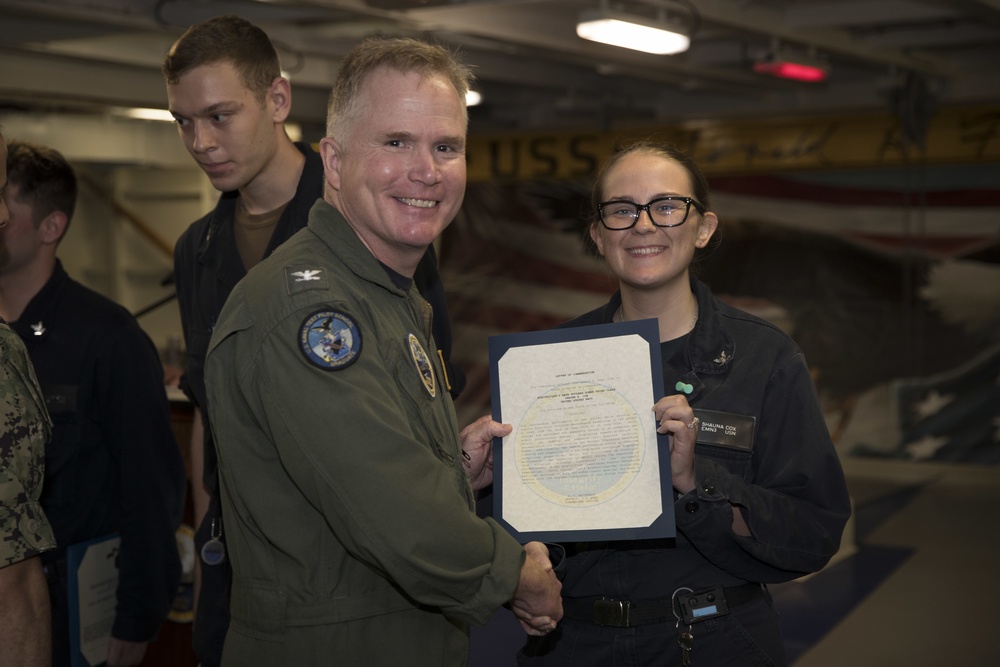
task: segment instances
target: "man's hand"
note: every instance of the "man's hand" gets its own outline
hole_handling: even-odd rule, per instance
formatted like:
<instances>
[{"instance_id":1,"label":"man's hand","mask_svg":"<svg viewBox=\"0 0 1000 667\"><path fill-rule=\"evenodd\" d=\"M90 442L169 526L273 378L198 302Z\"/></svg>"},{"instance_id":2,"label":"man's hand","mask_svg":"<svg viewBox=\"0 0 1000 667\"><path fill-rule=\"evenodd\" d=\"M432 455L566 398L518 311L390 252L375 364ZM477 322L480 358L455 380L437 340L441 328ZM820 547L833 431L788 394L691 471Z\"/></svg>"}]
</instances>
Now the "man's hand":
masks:
<instances>
[{"instance_id":1,"label":"man's hand","mask_svg":"<svg viewBox=\"0 0 1000 667\"><path fill-rule=\"evenodd\" d=\"M511 609L528 635L541 636L553 631L563 614L561 595L561 584L556 577L548 556L548 551L544 544L537 542L530 542L524 546L527 556L522 567L520 579L511 604Z\"/></svg>"},{"instance_id":2,"label":"man's hand","mask_svg":"<svg viewBox=\"0 0 1000 667\"><path fill-rule=\"evenodd\" d=\"M480 490L490 485L493 479L493 461L492 440L496 437L504 437L510 434L512 430L512 426L508 424L502 424L494 421L487 414L463 429L460 433L460 437L463 459L462 464L470 480L473 490Z\"/></svg>"},{"instance_id":3,"label":"man's hand","mask_svg":"<svg viewBox=\"0 0 1000 667\"><path fill-rule=\"evenodd\" d=\"M112 636L108 644L107 667L128 667L138 665L143 659L149 642L134 642L118 639Z\"/></svg>"}]
</instances>

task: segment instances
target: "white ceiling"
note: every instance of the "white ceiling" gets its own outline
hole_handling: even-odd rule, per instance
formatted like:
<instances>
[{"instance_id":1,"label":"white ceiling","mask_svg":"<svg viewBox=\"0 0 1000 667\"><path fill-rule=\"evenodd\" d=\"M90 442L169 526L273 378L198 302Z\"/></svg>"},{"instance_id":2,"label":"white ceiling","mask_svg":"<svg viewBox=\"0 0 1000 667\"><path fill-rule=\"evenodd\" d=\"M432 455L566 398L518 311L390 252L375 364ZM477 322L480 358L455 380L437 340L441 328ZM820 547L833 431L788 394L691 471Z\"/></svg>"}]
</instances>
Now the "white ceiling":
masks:
<instances>
[{"instance_id":1,"label":"white ceiling","mask_svg":"<svg viewBox=\"0 0 1000 667\"><path fill-rule=\"evenodd\" d=\"M326 96L341 57L363 37L374 32L414 34L456 46L475 68L486 103L472 111L472 132L512 130L608 129L707 118L893 111L920 117L941 105L1000 104L1000 0L635 0L613 6L649 17L661 10L696 27L689 52L675 56L654 56L580 40L575 34L576 17L582 10L597 7L599 0L323 0L297 2L240 0L0 0L0 111L101 111L108 105L164 107L165 93L159 67L162 56L187 25L223 13L238 13L263 27L274 41L294 84L294 116L312 140L322 126ZM812 53L828 62L831 77L823 84L795 84L752 73L751 58L776 44L798 53Z\"/></svg>"}]
</instances>

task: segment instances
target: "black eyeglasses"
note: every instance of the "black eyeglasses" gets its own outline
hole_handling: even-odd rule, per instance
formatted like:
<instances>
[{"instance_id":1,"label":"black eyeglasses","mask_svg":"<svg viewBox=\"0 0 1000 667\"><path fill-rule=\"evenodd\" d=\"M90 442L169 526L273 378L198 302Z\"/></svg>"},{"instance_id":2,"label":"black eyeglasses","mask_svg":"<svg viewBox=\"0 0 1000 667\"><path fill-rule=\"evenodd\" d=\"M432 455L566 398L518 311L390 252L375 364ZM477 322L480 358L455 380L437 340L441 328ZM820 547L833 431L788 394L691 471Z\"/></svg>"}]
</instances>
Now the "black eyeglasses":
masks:
<instances>
[{"instance_id":1,"label":"black eyeglasses","mask_svg":"<svg viewBox=\"0 0 1000 667\"><path fill-rule=\"evenodd\" d=\"M706 209L691 197L668 196L655 199L644 205L625 200L611 200L597 204L601 222L607 228L613 230L624 230L632 228L637 222L644 209L655 226L667 228L680 226L686 222L692 204L699 213L704 214Z\"/></svg>"}]
</instances>

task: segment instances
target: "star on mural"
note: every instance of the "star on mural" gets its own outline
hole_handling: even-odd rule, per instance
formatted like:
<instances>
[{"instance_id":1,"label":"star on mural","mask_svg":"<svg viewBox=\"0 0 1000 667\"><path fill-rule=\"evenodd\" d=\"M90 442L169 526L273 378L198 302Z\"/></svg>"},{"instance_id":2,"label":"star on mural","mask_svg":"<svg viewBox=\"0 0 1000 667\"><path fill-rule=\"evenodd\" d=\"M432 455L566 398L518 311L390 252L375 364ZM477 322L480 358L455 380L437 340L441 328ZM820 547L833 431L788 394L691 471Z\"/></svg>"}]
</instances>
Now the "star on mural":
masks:
<instances>
[{"instance_id":1,"label":"star on mural","mask_svg":"<svg viewBox=\"0 0 1000 667\"><path fill-rule=\"evenodd\" d=\"M940 394L936 389L931 391L919 402L914 405L913 410L919 421L925 419L936 414L955 399L954 394Z\"/></svg>"},{"instance_id":2,"label":"star on mural","mask_svg":"<svg viewBox=\"0 0 1000 667\"><path fill-rule=\"evenodd\" d=\"M920 439L912 442L905 445L905 449L914 461L927 460L932 459L938 450L940 450L950 439L945 436L939 436L927 435Z\"/></svg>"}]
</instances>

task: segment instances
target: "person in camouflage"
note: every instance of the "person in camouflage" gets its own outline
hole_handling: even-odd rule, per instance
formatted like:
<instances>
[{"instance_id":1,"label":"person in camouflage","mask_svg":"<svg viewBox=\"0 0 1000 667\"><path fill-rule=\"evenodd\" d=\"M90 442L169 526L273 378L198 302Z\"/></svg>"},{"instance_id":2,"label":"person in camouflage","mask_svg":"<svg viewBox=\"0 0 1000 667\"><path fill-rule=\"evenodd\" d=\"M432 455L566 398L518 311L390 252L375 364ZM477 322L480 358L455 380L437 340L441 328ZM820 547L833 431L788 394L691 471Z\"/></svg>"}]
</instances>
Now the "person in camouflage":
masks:
<instances>
[{"instance_id":1,"label":"person in camouflage","mask_svg":"<svg viewBox=\"0 0 1000 667\"><path fill-rule=\"evenodd\" d=\"M44 447L51 432L51 423L26 351L20 339L4 321L0 318L0 357L2 364L0 371L0 424L0 537L0 567L5 567L35 556L54 547L55 543L49 523L39 502L44 470Z\"/></svg>"},{"instance_id":2,"label":"person in camouflage","mask_svg":"<svg viewBox=\"0 0 1000 667\"><path fill-rule=\"evenodd\" d=\"M51 645L48 592L39 557L42 552L56 548L53 533L39 501L44 473L44 448L51 431L51 424L39 386L24 346L18 335L0 318L0 666L36 667L50 664ZM10 216L3 196L6 185L6 145L0 133L0 228L6 226Z\"/></svg>"}]
</instances>

